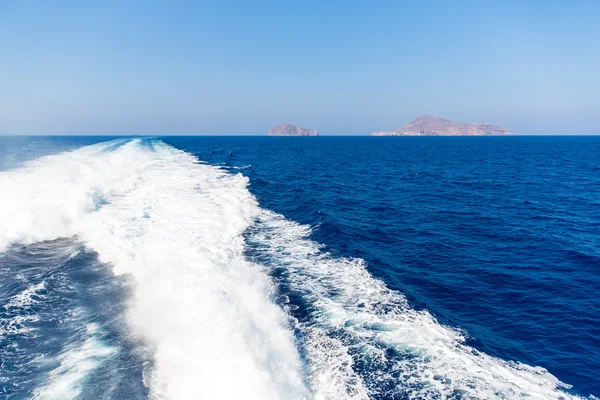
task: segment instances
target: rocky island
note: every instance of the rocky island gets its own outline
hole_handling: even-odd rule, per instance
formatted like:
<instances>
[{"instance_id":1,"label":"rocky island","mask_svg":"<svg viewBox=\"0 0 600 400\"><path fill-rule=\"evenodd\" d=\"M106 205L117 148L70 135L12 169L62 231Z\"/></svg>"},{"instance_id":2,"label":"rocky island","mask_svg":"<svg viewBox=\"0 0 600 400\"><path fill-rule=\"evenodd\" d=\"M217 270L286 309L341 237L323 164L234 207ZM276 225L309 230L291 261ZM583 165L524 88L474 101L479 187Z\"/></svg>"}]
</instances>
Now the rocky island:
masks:
<instances>
[{"instance_id":1,"label":"rocky island","mask_svg":"<svg viewBox=\"0 0 600 400\"><path fill-rule=\"evenodd\" d=\"M268 136L318 136L318 132L315 130L306 129L293 125L285 123L281 123L274 127L268 134Z\"/></svg>"},{"instance_id":2,"label":"rocky island","mask_svg":"<svg viewBox=\"0 0 600 400\"><path fill-rule=\"evenodd\" d=\"M507 129L485 123L459 123L432 116L421 116L406 124L401 130L386 132L374 132L371 136L496 136L513 135L513 132Z\"/></svg>"}]
</instances>

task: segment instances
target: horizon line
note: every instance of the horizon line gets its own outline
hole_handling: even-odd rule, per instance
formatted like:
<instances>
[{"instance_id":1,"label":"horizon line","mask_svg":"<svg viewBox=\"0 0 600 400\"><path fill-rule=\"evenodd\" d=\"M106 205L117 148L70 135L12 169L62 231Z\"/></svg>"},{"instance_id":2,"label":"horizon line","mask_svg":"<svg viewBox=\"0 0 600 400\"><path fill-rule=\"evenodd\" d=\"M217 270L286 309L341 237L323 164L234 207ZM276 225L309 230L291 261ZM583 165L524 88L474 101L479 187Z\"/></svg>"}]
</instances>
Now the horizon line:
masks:
<instances>
[{"instance_id":1,"label":"horizon line","mask_svg":"<svg viewBox=\"0 0 600 400\"><path fill-rule=\"evenodd\" d=\"M365 134L331 133L321 134L314 136L272 136L262 133L223 133L219 134L215 133L194 133L190 134L180 133L89 133L37 133L33 134L5 133L0 133L0 137L43 137L47 136L64 137L101 137L105 136L116 137L201 137L295 137L350 137L354 136L361 137L498 137L551 136L600 136L600 133L544 133L538 134L532 133L528 133L508 135L431 135L381 136L374 136L370 133Z\"/></svg>"}]
</instances>

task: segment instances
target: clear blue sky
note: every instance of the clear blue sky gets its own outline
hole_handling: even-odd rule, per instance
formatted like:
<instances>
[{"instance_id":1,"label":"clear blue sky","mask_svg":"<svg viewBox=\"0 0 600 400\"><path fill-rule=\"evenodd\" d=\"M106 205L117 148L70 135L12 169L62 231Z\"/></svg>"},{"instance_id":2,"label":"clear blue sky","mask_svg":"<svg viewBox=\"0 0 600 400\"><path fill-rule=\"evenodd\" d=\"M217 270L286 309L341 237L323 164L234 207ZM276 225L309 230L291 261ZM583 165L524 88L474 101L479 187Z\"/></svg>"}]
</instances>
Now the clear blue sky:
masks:
<instances>
[{"instance_id":1,"label":"clear blue sky","mask_svg":"<svg viewBox=\"0 0 600 400\"><path fill-rule=\"evenodd\" d=\"M523 134L600 133L600 1L311 1L180 1L0 1L0 134L121 134L203 134L264 133L281 121L319 130L323 134L367 134L372 131L397 129L419 114L430 114L463 122L490 122Z\"/></svg>"}]
</instances>

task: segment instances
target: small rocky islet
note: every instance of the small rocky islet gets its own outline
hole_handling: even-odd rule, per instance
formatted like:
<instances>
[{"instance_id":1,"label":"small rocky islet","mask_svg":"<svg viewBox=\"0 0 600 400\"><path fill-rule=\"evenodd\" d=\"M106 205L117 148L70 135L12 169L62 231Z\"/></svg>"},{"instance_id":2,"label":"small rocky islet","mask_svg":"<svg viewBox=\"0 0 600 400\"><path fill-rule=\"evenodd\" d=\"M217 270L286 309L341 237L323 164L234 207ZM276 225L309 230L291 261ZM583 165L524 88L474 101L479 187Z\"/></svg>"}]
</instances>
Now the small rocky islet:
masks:
<instances>
[{"instance_id":1,"label":"small rocky islet","mask_svg":"<svg viewBox=\"0 0 600 400\"><path fill-rule=\"evenodd\" d=\"M268 136L319 136L318 131L310 129L305 129L298 126L285 123L281 123L274 127L268 134Z\"/></svg>"}]
</instances>

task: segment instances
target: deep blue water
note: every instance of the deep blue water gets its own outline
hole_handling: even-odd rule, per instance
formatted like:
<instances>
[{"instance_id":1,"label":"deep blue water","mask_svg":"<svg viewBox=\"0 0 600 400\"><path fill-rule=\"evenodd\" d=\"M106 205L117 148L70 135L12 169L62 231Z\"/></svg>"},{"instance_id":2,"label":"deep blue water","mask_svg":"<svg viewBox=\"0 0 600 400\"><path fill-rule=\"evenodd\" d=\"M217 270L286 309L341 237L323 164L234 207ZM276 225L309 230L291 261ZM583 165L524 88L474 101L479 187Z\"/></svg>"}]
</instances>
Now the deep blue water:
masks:
<instances>
[{"instance_id":1,"label":"deep blue water","mask_svg":"<svg viewBox=\"0 0 600 400\"><path fill-rule=\"evenodd\" d=\"M134 345L123 332L123 323L125 299L131 283L125 278L115 278L109 268L98 261L95 254L86 250L79 244L67 239L58 240L23 246L15 246L0 256L0 367L0 394L4 393L9 398L29 398L34 387L43 386L49 375L64 375L71 381L89 372L88 381L82 399L147 398L148 392L142 383L142 366L145 360L136 353ZM59 390L57 386L50 386L50 390L35 398L72 398L72 392ZM96 369L86 363L93 363L106 355L111 356ZM68 358L60 354L72 354Z\"/></svg>"},{"instance_id":2,"label":"deep blue water","mask_svg":"<svg viewBox=\"0 0 600 400\"><path fill-rule=\"evenodd\" d=\"M464 332L468 345L492 356L545 368L554 376L572 386L572 393L600 396L600 144L600 137L379 138L361 137L274 138L270 137L165 137L162 141L196 156L201 161L249 178L249 189L263 209L270 209L290 220L313 227L309 237L333 257L364 259L368 272L391 289L405 295L414 309L429 311L441 323ZM151 357L132 339L123 320L128 299L136 284L126 276L114 276L109 267L74 237L46 242L14 245L0 255L0 389L11 399L29 398L58 367L58 373L87 376L80 398L146 398L149 390L144 383L144 366L152 363ZM290 284L286 261L274 267L276 257L267 257L252 228L245 233L247 258L265 265L285 301L281 303L300 324L295 332L302 351L302 324L313 324L315 304L306 293ZM0 170L18 170L24 161L110 139L106 138L0 138ZM400 375L369 364L369 359L352 353L355 369L371 390L371 398L405 398L411 392L393 391L393 386L402 385ZM91 354L86 360L109 360L88 372L72 367L78 362L61 356L72 344L75 354ZM351 342L348 331L330 333L338 340ZM155 151L157 140L142 142L147 151ZM14 175L7 175L0 184L11 184ZM119 142L107 149L113 152L127 142ZM399 356L387 349L389 361ZM288 251L275 245L275 253ZM267 235L277 235L277 230L267 231ZM451 398L463 398L458 391Z\"/></svg>"},{"instance_id":3,"label":"deep blue water","mask_svg":"<svg viewBox=\"0 0 600 400\"><path fill-rule=\"evenodd\" d=\"M493 355L544 367L583 394L600 394L600 137L386 138L352 137L286 138L238 138L166 138L166 142L192 153L209 163L233 167L249 167L238 171L250 177L250 189L262 205L297 221L316 227L312 237L337 254L366 259L370 272L391 287L404 292L416 306L429 309L443 322L466 330L473 346Z\"/></svg>"}]
</instances>

